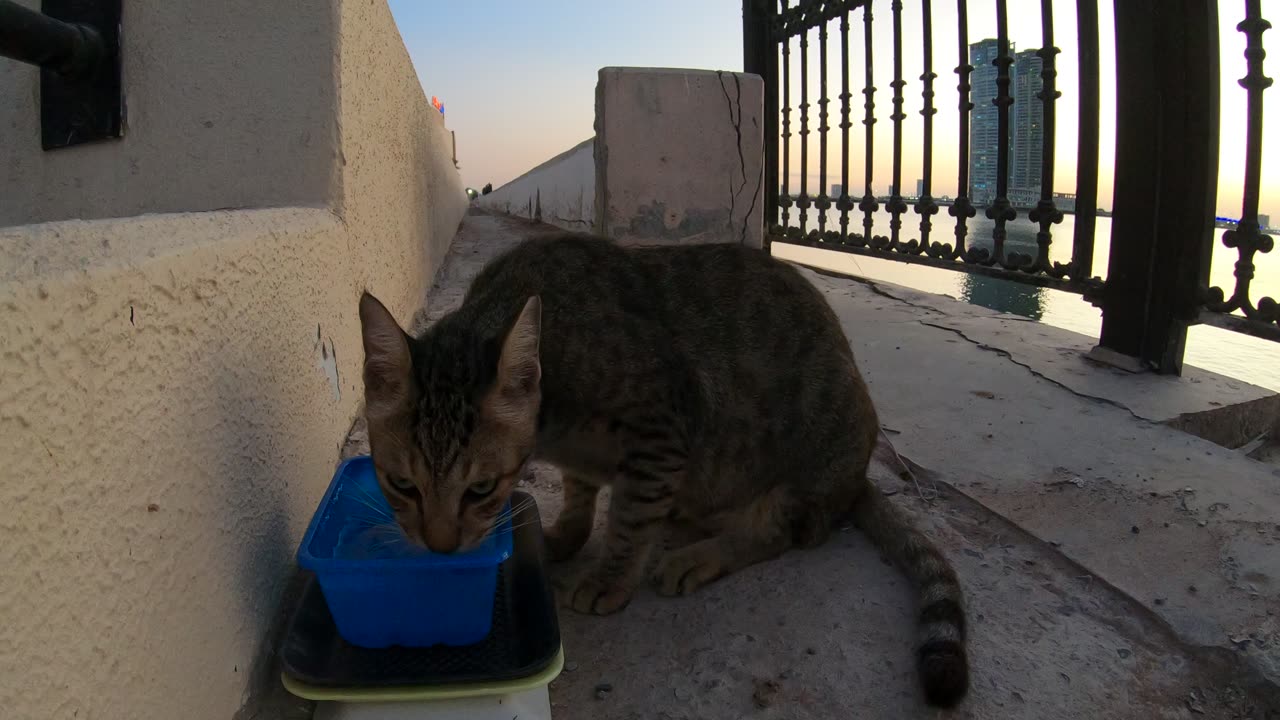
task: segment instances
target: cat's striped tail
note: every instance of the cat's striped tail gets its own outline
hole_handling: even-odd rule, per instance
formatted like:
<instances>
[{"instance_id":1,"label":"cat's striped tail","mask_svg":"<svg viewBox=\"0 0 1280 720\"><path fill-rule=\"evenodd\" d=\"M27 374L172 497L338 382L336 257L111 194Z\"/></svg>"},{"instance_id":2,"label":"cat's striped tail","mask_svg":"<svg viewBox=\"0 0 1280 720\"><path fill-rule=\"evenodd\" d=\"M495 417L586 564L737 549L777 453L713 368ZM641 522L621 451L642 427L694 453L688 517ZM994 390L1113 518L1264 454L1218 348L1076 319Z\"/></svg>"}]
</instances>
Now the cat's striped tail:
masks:
<instances>
[{"instance_id":1,"label":"cat's striped tail","mask_svg":"<svg viewBox=\"0 0 1280 720\"><path fill-rule=\"evenodd\" d=\"M969 682L965 640L966 630L962 591L954 571L937 547L892 504L872 482L854 506L854 519L877 547L914 582L920 597L919 630L917 653L917 667L927 701L933 706L950 707L959 702L967 692Z\"/></svg>"}]
</instances>

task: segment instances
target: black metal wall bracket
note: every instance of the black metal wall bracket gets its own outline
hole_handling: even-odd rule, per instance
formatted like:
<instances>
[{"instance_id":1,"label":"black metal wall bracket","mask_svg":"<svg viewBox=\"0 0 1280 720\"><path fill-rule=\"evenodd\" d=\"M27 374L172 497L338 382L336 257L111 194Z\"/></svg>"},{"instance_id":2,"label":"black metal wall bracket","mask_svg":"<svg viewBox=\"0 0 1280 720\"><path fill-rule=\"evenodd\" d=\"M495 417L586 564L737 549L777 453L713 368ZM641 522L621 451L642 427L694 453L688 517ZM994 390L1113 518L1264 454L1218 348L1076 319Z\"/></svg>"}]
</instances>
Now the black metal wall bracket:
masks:
<instances>
[{"instance_id":1,"label":"black metal wall bracket","mask_svg":"<svg viewBox=\"0 0 1280 720\"><path fill-rule=\"evenodd\" d=\"M122 0L42 0L42 13L8 0L0 0L0 56L39 66L41 70L40 94L42 146L45 151L124 136L125 107L122 89L120 38Z\"/></svg>"}]
</instances>

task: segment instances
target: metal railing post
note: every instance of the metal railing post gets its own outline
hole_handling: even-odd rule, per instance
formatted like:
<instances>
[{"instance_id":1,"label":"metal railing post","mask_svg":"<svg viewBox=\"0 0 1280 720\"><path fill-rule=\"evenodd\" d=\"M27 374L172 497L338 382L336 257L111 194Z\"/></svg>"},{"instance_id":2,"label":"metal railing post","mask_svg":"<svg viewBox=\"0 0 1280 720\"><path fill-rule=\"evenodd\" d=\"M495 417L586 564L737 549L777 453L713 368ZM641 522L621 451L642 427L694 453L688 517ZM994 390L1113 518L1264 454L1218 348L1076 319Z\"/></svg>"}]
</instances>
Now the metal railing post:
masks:
<instances>
[{"instance_id":1,"label":"metal railing post","mask_svg":"<svg viewBox=\"0 0 1280 720\"><path fill-rule=\"evenodd\" d=\"M764 208L763 214L765 247L768 248L768 227L778 224L778 48L773 36L772 28L776 15L776 0L743 0L743 26L744 72L760 75L764 79L763 136L764 155L762 184Z\"/></svg>"},{"instance_id":2,"label":"metal railing post","mask_svg":"<svg viewBox=\"0 0 1280 720\"><path fill-rule=\"evenodd\" d=\"M1103 316L1099 346L1139 360L1142 365L1166 374L1181 374L1187 328L1197 320L1200 289L1207 283L1213 236L1217 183L1219 102L1217 16L1216 0L1115 0L1117 114L1114 210L1107 281L1101 295Z\"/></svg>"},{"instance_id":3,"label":"metal railing post","mask_svg":"<svg viewBox=\"0 0 1280 720\"><path fill-rule=\"evenodd\" d=\"M49 150L121 136L124 128L119 39L122 0L44 0L41 13L8 0L0 0L0 56L42 68L40 100L42 148Z\"/></svg>"}]
</instances>

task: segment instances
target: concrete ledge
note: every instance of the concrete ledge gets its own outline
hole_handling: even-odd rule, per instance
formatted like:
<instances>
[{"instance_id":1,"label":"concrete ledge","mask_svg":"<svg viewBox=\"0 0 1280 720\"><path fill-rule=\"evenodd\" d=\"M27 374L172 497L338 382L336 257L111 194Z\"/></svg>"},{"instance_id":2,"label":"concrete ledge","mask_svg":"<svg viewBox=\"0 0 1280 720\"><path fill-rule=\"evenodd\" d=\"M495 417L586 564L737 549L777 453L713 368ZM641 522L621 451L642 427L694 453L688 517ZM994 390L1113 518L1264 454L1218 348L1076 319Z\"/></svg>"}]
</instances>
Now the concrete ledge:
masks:
<instances>
[{"instance_id":1,"label":"concrete ledge","mask_svg":"<svg viewBox=\"0 0 1280 720\"><path fill-rule=\"evenodd\" d=\"M595 221L595 163L593 157L595 142L594 136L546 161L487 195L482 196L474 202L476 206L509 215L541 221L571 231L590 231Z\"/></svg>"},{"instance_id":2,"label":"concrete ledge","mask_svg":"<svg viewBox=\"0 0 1280 720\"><path fill-rule=\"evenodd\" d=\"M324 208L275 208L267 209L141 215L136 217L96 220L70 220L22 226L0 228L0 283L48 282L68 273L100 272L132 267L147 260L185 253L201 246L232 242L239 238L259 238L277 235L337 233L345 231L345 226L334 213Z\"/></svg>"},{"instance_id":3,"label":"concrete ledge","mask_svg":"<svg viewBox=\"0 0 1280 720\"><path fill-rule=\"evenodd\" d=\"M1256 399L1217 405L1212 401L1213 409L1184 413L1166 421L1169 426L1232 449L1245 449L1252 443L1259 441L1274 443L1280 440L1280 396L1273 395Z\"/></svg>"},{"instance_id":4,"label":"concrete ledge","mask_svg":"<svg viewBox=\"0 0 1280 720\"><path fill-rule=\"evenodd\" d=\"M931 294L890 283L864 280L806 265L811 272L839 281L863 283L874 293L920 309L923 317L937 314L939 318L921 320L952 332L973 343L1004 355L1035 374L1078 395L1124 408L1135 416L1151 422L1177 424L1201 430L1200 437L1217 436L1224 446L1235 447L1265 430L1280 409L1280 396L1271 390L1202 369L1187 366L1182 377L1125 371L1090 359L1096 339L1012 314L999 312L941 295ZM1190 419L1207 412L1224 422L1217 430L1205 419L1195 423ZM1232 408L1239 408L1240 418L1231 419ZM1245 431L1238 428L1240 421L1245 423Z\"/></svg>"}]
</instances>

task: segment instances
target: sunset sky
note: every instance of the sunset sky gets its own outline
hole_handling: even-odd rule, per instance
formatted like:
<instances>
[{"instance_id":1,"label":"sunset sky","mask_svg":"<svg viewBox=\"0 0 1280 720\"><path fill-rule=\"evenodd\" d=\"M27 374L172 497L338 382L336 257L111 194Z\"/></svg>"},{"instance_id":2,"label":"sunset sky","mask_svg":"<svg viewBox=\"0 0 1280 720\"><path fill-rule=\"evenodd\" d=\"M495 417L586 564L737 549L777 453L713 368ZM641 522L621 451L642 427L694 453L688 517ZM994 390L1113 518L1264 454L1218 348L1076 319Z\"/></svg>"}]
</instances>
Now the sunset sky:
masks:
<instances>
[{"instance_id":1,"label":"sunset sky","mask_svg":"<svg viewBox=\"0 0 1280 720\"><path fill-rule=\"evenodd\" d=\"M427 96L437 95L445 103L448 126L456 132L464 183L478 188L488 182L498 186L593 134L595 71L608 65L742 69L741 0L653 0L605 3L588 0L499 1L485 4L414 0L391 0L391 6ZM1220 23L1222 110L1218 214L1238 218L1244 169L1245 93L1236 81L1244 75L1244 36L1234 28L1243 15L1243 2L1224 1ZM933 2L933 36L935 83L934 195L956 195L958 113L956 87L957 42L955 3ZM1059 54L1055 191L1074 193L1078 102L1077 45L1074 0L1054 0L1054 32ZM903 17L905 104L902 185L910 193L921 174L922 32L919 2L905 2ZM874 192L885 193L892 178L891 88L893 47L889 1L873 2L876 123ZM1100 2L1101 92L1100 206L1111 207L1115 99L1114 36L1109 2ZM1266 116L1261 211L1280 221L1280 89L1267 91L1271 112ZM850 184L860 189L863 165L861 89L863 71L862 12L852 13L850 34L852 111ZM839 180L839 40L833 23L829 40L828 86L832 97L828 185ZM1041 47L1039 2L1011 2L1010 37L1019 50ZM969 41L995 36L995 0L969 0ZM817 105L810 110L810 187L817 188ZM810 33L810 97L817 98L818 33ZM793 107L798 101L799 47L792 43ZM1280 29L1263 36L1273 58L1280 52ZM792 183L799 181L798 137L792 147ZM1264 66L1269 76L1280 75L1273 60Z\"/></svg>"}]
</instances>

